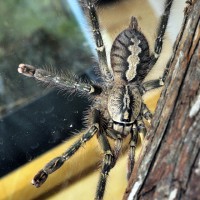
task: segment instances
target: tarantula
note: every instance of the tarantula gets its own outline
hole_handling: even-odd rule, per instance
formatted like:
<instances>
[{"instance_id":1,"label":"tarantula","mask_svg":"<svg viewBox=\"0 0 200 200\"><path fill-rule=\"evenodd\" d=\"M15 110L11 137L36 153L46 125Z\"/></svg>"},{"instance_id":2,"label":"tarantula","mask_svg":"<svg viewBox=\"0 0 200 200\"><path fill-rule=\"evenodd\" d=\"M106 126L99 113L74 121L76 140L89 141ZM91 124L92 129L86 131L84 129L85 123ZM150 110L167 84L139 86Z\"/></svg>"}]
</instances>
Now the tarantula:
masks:
<instances>
[{"instance_id":1,"label":"tarantula","mask_svg":"<svg viewBox=\"0 0 200 200\"><path fill-rule=\"evenodd\" d=\"M92 99L92 105L90 109L88 118L91 119L88 123L88 128L85 134L78 140L67 150L61 155L53 159L36 174L31 183L39 188L45 182L48 176L59 168L86 142L88 142L95 134L104 153L100 176L97 188L95 199L102 199L104 194L107 179L109 172L114 166L117 160L122 144L124 138L130 134L129 152L128 159L128 173L127 177L129 178L133 170L134 164L135 150L139 133L145 136L146 130L143 119L150 121L153 116L143 101L141 96L147 91L159 87L163 85L166 77L166 72L163 77L155 80L144 82L143 81L156 62L162 49L163 38L167 25L171 7L173 0L166 0L163 13L157 33L157 37L155 43L154 52L150 53L148 42L139 27L136 18L132 17L129 27L120 33L113 42L110 55L111 61L111 69L108 67L105 48L101 34L99 23L94 1L90 0L84 0L84 5L86 5L86 12L91 25L96 46L99 63L99 67L103 82L101 85L79 81L72 77L68 76L58 75L43 69L37 69L31 65L23 64L19 65L18 71L26 76L33 77L38 80L60 88L72 89L76 91L84 94ZM109 137L116 142L112 150L107 137Z\"/></svg>"}]
</instances>

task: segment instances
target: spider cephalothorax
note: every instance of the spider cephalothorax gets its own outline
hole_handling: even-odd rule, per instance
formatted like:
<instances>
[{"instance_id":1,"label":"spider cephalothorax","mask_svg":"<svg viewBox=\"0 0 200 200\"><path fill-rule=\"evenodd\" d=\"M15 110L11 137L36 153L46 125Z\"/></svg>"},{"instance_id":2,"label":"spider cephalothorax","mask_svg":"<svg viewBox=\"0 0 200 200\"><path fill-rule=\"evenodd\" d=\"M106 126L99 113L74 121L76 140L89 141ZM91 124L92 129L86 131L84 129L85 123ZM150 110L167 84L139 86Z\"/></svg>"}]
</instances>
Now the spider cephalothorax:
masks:
<instances>
[{"instance_id":1,"label":"spider cephalothorax","mask_svg":"<svg viewBox=\"0 0 200 200\"><path fill-rule=\"evenodd\" d=\"M134 167L134 162L135 150L139 133L145 136L146 130L143 119L150 121L152 116L142 99L142 95L148 90L162 86L165 79L166 72L163 77L159 79L143 82L144 79L152 68L158 58L162 48L162 41L165 32L172 3L172 0L166 0L165 7L158 31L153 54L150 53L149 46L146 38L141 31L138 25L136 18L132 17L129 27L121 32L114 41L112 46L110 55L111 61L110 65L112 70L108 67L105 48L100 31L98 19L96 14L95 5L92 0L84 0L85 10L91 24L96 45L99 62L99 66L101 77L103 81L101 85L79 81L71 76L58 75L42 69L37 69L31 65L23 64L19 65L18 71L27 76L36 78L38 80L63 89L72 90L83 93L92 99L92 105L88 112L89 116L88 128L85 134L78 140L65 152L60 156L53 159L42 169L37 173L32 182L36 187L40 187L46 180L49 175L62 166L64 162L70 158L81 146L84 143L91 139L96 134L100 145L104 153L104 157L95 199L102 199L104 192L108 173L115 164L119 155L123 140L127 135L131 135L129 144L128 169L128 179ZM114 149L111 148L107 137L112 138L115 142Z\"/></svg>"}]
</instances>

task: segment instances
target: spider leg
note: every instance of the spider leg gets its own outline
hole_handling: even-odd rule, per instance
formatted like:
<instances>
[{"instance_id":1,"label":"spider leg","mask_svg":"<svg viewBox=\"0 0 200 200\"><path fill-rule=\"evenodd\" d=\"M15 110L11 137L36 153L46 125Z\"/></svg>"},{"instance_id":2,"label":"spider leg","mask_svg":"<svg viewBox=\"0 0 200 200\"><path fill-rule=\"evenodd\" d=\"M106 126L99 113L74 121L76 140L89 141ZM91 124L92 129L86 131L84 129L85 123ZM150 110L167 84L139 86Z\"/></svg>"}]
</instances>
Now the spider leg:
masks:
<instances>
[{"instance_id":1,"label":"spider leg","mask_svg":"<svg viewBox=\"0 0 200 200\"><path fill-rule=\"evenodd\" d=\"M18 72L23 74L24 75L29 77L33 77L38 80L45 83L51 85L49 86L54 86L60 88L64 90L68 89L72 89L77 91L89 94L100 94L102 90L99 86L93 84L85 83L80 81L76 81L74 77L68 75L64 76L59 75L55 73L42 69L35 68L35 67L30 65L24 64L20 64L18 68Z\"/></svg>"},{"instance_id":2,"label":"spider leg","mask_svg":"<svg viewBox=\"0 0 200 200\"><path fill-rule=\"evenodd\" d=\"M166 0L164 7L164 12L161 17L160 24L157 33L157 37L155 41L154 52L154 53L151 57L151 58L148 69L149 68L150 70L156 62L161 52L163 43L163 39L167 26L170 13L171 8L173 1L174 0ZM162 77L158 79L154 80L148 81L142 84L144 89L146 91L163 86L167 75L168 73L168 68L166 68L164 72Z\"/></svg>"},{"instance_id":3,"label":"spider leg","mask_svg":"<svg viewBox=\"0 0 200 200\"><path fill-rule=\"evenodd\" d=\"M115 163L117 159L118 159L120 151L121 151L122 143L123 140L119 138L116 140L115 141L114 151Z\"/></svg>"},{"instance_id":4,"label":"spider leg","mask_svg":"<svg viewBox=\"0 0 200 200\"><path fill-rule=\"evenodd\" d=\"M142 106L142 116L150 123L151 123L152 115L152 114L146 105L146 104L143 103Z\"/></svg>"},{"instance_id":5,"label":"spider leg","mask_svg":"<svg viewBox=\"0 0 200 200\"><path fill-rule=\"evenodd\" d=\"M67 159L68 160L81 146L81 145L91 139L94 134L98 131L98 127L97 125L93 125L80 139L76 142L65 152L60 156L53 159L48 163L45 165L43 169L38 172L35 176L32 181L32 184L36 186L36 187L40 187L46 180L48 177L48 175L52 173L61 167Z\"/></svg>"},{"instance_id":6,"label":"spider leg","mask_svg":"<svg viewBox=\"0 0 200 200\"><path fill-rule=\"evenodd\" d=\"M96 134L99 129L99 125L97 121L99 117L99 112L95 110L94 109L93 116L93 123L94 123L82 137L78 140L65 152L60 156L57 157L53 159L44 166L44 168L39 171L35 176L32 181L32 184L36 186L34 187L39 187L45 182L48 177L48 175L52 173L61 167L64 163L66 161L79 149L82 145L83 144L88 141Z\"/></svg>"},{"instance_id":7,"label":"spider leg","mask_svg":"<svg viewBox=\"0 0 200 200\"><path fill-rule=\"evenodd\" d=\"M130 148L128 156L128 168L127 179L129 179L133 170L135 162L135 151L137 143L138 137L138 131L136 125L133 125L133 127L131 133Z\"/></svg>"},{"instance_id":8,"label":"spider leg","mask_svg":"<svg viewBox=\"0 0 200 200\"><path fill-rule=\"evenodd\" d=\"M160 78L158 79L147 81L143 83L142 84L143 89L146 91L148 91L156 88L161 87L164 85L164 78Z\"/></svg>"},{"instance_id":9,"label":"spider leg","mask_svg":"<svg viewBox=\"0 0 200 200\"><path fill-rule=\"evenodd\" d=\"M142 137L145 137L147 132L145 125L143 121L142 116L138 116L137 120L136 121L136 122L138 133L142 135Z\"/></svg>"},{"instance_id":10,"label":"spider leg","mask_svg":"<svg viewBox=\"0 0 200 200\"><path fill-rule=\"evenodd\" d=\"M142 86L144 90L144 91L148 91L156 88L161 87L164 85L169 69L169 65L167 65L164 71L163 76L158 79L156 79L144 82L143 84L142 82Z\"/></svg>"},{"instance_id":11,"label":"spider leg","mask_svg":"<svg viewBox=\"0 0 200 200\"><path fill-rule=\"evenodd\" d=\"M119 155L122 145L122 141L123 141L120 133L117 131L113 129L107 129L106 132L108 136L115 140L114 150L113 151L115 159L116 160L118 159Z\"/></svg>"},{"instance_id":12,"label":"spider leg","mask_svg":"<svg viewBox=\"0 0 200 200\"><path fill-rule=\"evenodd\" d=\"M115 163L115 159L113 154L108 140L104 132L98 135L98 139L101 146L104 152L104 157L101 169L100 177L99 180L96 193L95 200L101 200L103 197L105 190L105 188L107 180L108 175L111 169L114 167Z\"/></svg>"},{"instance_id":13,"label":"spider leg","mask_svg":"<svg viewBox=\"0 0 200 200\"><path fill-rule=\"evenodd\" d=\"M160 53L162 49L163 39L166 29L168 22L169 17L171 8L173 1L174 0L166 0L164 7L164 12L162 16L161 15L161 19L157 34L157 38L156 39L154 48L155 56L155 57L159 57Z\"/></svg>"},{"instance_id":14,"label":"spider leg","mask_svg":"<svg viewBox=\"0 0 200 200\"><path fill-rule=\"evenodd\" d=\"M154 50L154 52L152 56L151 55L151 59L149 65L149 69L151 69L156 62L158 58L160 55L162 48L163 43L163 39L166 29L168 22L169 17L171 8L173 1L174 0L166 0L164 7L164 11L161 17L160 23L159 26L157 33L157 37L155 41Z\"/></svg>"},{"instance_id":15,"label":"spider leg","mask_svg":"<svg viewBox=\"0 0 200 200\"><path fill-rule=\"evenodd\" d=\"M95 4L94 6L94 1L88 0L86 0L86 2L89 14L89 19L93 30L93 35L95 40L96 48L98 56L99 64L101 72L106 81L110 82L114 79L113 78L112 74L109 68L107 63L107 59L106 52L104 44L100 30L100 28L98 18L96 13Z\"/></svg>"},{"instance_id":16,"label":"spider leg","mask_svg":"<svg viewBox=\"0 0 200 200\"><path fill-rule=\"evenodd\" d=\"M137 121L136 119L136 124L134 124L131 132L131 136L130 147L128 159L128 168L127 179L129 179L132 173L134 167L135 161L135 151L137 144L138 138L138 134L139 134L144 138L146 134L147 131L141 116L138 116Z\"/></svg>"}]
</instances>

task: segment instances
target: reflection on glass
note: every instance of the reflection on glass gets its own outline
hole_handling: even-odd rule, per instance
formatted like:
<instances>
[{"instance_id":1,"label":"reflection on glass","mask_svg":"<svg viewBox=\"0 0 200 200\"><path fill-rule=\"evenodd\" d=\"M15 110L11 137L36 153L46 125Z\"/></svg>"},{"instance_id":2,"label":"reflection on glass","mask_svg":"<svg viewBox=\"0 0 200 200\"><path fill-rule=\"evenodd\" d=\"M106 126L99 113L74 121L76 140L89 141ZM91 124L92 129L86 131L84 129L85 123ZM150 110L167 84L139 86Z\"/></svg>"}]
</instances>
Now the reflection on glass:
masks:
<instances>
[{"instance_id":1,"label":"reflection on glass","mask_svg":"<svg viewBox=\"0 0 200 200\"><path fill-rule=\"evenodd\" d=\"M30 98L40 95L44 92L43 88L38 86L34 81L23 77L18 74L16 69L19 63L27 63L43 67L47 66L59 70L63 68L80 74L84 71L85 67L92 66L88 64L89 50L86 42L84 42L83 37L78 27L74 18L66 4L63 3L66 1L59 1L45 0L46 1L9 0L0 2L0 80L0 116L2 116L9 112L11 108L25 103Z\"/></svg>"},{"instance_id":2,"label":"reflection on glass","mask_svg":"<svg viewBox=\"0 0 200 200\"><path fill-rule=\"evenodd\" d=\"M67 70L79 75L83 74L85 70L92 66L91 62L91 52L76 21L67 4L67 1L39 0L32 1L24 0L8 0L6 1L0 1L0 96L0 164L0 176L2 176L39 155L69 137L72 132L82 127L81 115L83 109L88 105L88 101L81 100L76 97L71 97L63 94L57 95L58 92L48 88L45 89L34 80L24 77L17 72L18 64L23 63L31 64L35 66L51 68L58 71L63 70Z\"/></svg>"}]
</instances>

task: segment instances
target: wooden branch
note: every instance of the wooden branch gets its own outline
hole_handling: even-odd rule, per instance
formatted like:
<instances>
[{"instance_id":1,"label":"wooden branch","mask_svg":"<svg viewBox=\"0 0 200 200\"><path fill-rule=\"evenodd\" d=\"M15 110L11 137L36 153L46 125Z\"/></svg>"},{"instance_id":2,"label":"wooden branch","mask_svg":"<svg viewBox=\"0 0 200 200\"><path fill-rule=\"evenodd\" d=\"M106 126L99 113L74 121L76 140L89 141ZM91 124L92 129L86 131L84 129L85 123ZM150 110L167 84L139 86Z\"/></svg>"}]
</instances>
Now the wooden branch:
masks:
<instances>
[{"instance_id":1,"label":"wooden branch","mask_svg":"<svg viewBox=\"0 0 200 200\"><path fill-rule=\"evenodd\" d=\"M200 148L200 41L200 0L193 0L185 11L185 17L183 25L175 46L174 53L169 65L169 74L155 113L152 123L152 127L144 143L144 146L140 158L135 167L125 194L123 199L171 199L200 199Z\"/></svg>"}]
</instances>

